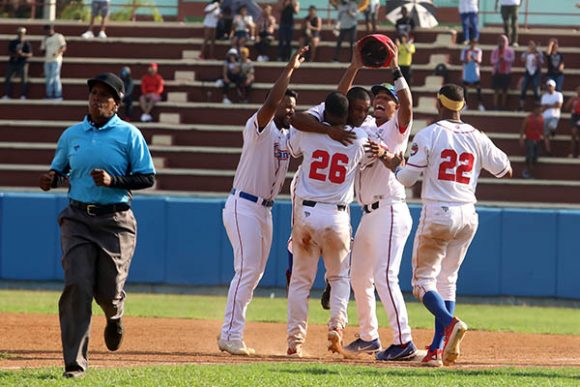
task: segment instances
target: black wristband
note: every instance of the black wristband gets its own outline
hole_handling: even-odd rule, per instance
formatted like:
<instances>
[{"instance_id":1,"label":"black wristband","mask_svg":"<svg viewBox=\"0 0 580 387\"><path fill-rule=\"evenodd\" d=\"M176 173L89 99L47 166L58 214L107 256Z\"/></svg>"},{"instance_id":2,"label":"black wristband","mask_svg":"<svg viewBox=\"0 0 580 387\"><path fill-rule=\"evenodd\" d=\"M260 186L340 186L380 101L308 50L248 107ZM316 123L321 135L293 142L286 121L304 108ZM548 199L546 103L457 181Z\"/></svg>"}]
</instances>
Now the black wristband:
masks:
<instances>
[{"instance_id":1,"label":"black wristband","mask_svg":"<svg viewBox=\"0 0 580 387\"><path fill-rule=\"evenodd\" d=\"M397 67L392 69L393 77L393 81L395 81L403 76L401 71L399 67Z\"/></svg>"}]
</instances>

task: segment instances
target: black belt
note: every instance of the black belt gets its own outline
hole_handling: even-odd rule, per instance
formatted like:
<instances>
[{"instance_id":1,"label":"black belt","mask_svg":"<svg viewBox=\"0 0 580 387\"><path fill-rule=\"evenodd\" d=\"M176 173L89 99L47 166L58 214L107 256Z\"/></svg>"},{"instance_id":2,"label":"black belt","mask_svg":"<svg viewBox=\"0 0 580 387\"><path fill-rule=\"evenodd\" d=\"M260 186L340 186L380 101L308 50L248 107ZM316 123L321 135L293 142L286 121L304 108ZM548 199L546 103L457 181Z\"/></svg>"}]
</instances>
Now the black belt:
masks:
<instances>
[{"instance_id":1,"label":"black belt","mask_svg":"<svg viewBox=\"0 0 580 387\"><path fill-rule=\"evenodd\" d=\"M126 211L130 209L130 205L127 203L119 203L103 205L95 204L85 203L70 199L69 201L69 205L76 208L80 209L84 211L89 215L94 216Z\"/></svg>"},{"instance_id":2,"label":"black belt","mask_svg":"<svg viewBox=\"0 0 580 387\"><path fill-rule=\"evenodd\" d=\"M311 207L315 207L317 203L316 201L307 200L303 200L302 204L305 206ZM347 206L344 204L337 204L336 206L338 210L343 211L345 211Z\"/></svg>"},{"instance_id":3,"label":"black belt","mask_svg":"<svg viewBox=\"0 0 580 387\"><path fill-rule=\"evenodd\" d=\"M369 213L379 208L379 203L378 201L369 205L365 205L364 204L363 209L365 213Z\"/></svg>"},{"instance_id":4,"label":"black belt","mask_svg":"<svg viewBox=\"0 0 580 387\"><path fill-rule=\"evenodd\" d=\"M236 191L236 189L232 189L230 194L234 195L238 192L239 197L261 205L267 207L272 207L274 203L274 201L272 200L262 199L256 196L242 191Z\"/></svg>"}]
</instances>

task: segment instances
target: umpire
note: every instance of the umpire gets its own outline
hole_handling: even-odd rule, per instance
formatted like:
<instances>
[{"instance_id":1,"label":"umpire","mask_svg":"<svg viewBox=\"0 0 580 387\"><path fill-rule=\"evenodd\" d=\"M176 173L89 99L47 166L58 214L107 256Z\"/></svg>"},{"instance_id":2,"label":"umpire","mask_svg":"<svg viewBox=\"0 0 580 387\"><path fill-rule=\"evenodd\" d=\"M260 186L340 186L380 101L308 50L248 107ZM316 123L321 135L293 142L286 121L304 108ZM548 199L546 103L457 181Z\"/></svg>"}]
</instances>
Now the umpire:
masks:
<instances>
[{"instance_id":1,"label":"umpire","mask_svg":"<svg viewBox=\"0 0 580 387\"><path fill-rule=\"evenodd\" d=\"M66 377L81 377L88 367L88 349L93 297L102 309L107 319L104 337L107 348L113 352L120 347L123 337L124 287L136 243L136 221L130 207L131 190L153 187L155 171L150 153L141 132L134 126L121 120L117 114L124 92L123 81L112 73L105 73L88 80L88 114L83 121L66 129L60 137L50 171L40 177L40 189L47 191L64 183L68 178L69 188L69 205L57 217L61 232L62 256L65 284L59 303L60 326Z\"/></svg>"}]
</instances>

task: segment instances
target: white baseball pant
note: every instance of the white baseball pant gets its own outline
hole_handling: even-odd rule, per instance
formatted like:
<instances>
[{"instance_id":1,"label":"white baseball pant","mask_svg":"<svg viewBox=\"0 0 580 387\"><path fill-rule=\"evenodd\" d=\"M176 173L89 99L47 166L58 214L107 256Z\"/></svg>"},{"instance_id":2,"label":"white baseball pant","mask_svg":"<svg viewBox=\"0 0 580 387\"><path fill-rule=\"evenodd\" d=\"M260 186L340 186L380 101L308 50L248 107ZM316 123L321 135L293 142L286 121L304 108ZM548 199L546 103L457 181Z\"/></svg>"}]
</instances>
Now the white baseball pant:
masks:
<instances>
[{"instance_id":1,"label":"white baseball pant","mask_svg":"<svg viewBox=\"0 0 580 387\"><path fill-rule=\"evenodd\" d=\"M414 295L421 301L424 294L430 291L438 291L444 300L451 301L456 301L456 287L459 269L466 255L469 246L475 235L478 225L478 217L474 204L452 205L434 202L423 205L419 226L415 238L412 262L413 266L413 275L412 282Z\"/></svg>"},{"instance_id":2,"label":"white baseball pant","mask_svg":"<svg viewBox=\"0 0 580 387\"><path fill-rule=\"evenodd\" d=\"M393 332L393 343L399 345L412 341L411 329L409 325L407 310L399 284L398 276L405 244L411 230L412 220L408 207L404 201L392 204L385 200L380 202L378 208L369 213L364 213L356 233L352 251L351 270L351 282L355 297L359 321L359 335L362 340L369 341L379 338L378 325L376 310L375 287L381 300Z\"/></svg>"},{"instance_id":3,"label":"white baseball pant","mask_svg":"<svg viewBox=\"0 0 580 387\"><path fill-rule=\"evenodd\" d=\"M235 274L230 284L221 335L222 340L243 340L243 332L245 325L247 307L252 298L253 293L264 273L272 242L272 220L271 209L236 196L230 194L223 211L223 222L234 253L234 266Z\"/></svg>"},{"instance_id":4,"label":"white baseball pant","mask_svg":"<svg viewBox=\"0 0 580 387\"><path fill-rule=\"evenodd\" d=\"M288 293L288 343L289 347L304 343L307 332L308 302L311 288L316 276L318 259L322 255L326 271L326 277L331 286L329 329L337 328L343 330L347 323L347 307L350 295L350 286L348 277L350 241L351 232L348 208L340 210L333 204L317 203L314 207L304 206L301 199L297 199L295 203L294 224L292 231L293 250L294 256L293 270Z\"/></svg>"}]
</instances>

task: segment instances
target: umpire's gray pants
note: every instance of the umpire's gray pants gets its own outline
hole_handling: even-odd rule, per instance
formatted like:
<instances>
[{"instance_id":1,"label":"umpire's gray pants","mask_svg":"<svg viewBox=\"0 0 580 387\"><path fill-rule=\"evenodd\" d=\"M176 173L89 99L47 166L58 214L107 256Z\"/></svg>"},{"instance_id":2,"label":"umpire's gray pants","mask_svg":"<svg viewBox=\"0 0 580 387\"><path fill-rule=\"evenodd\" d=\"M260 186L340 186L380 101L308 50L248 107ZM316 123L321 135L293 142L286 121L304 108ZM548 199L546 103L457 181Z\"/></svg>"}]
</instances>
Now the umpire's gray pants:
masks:
<instances>
[{"instance_id":1,"label":"umpire's gray pants","mask_svg":"<svg viewBox=\"0 0 580 387\"><path fill-rule=\"evenodd\" d=\"M61 229L62 261L64 272L64 289L59 302L59 313L64 361L66 368L80 367L85 371L88 365L88 350L93 297L103 310L108 319L117 319L123 315L125 294L123 290L136 244L136 223L132 210L102 215L92 216L80 209L69 206L62 211L58 220Z\"/></svg>"}]
</instances>

